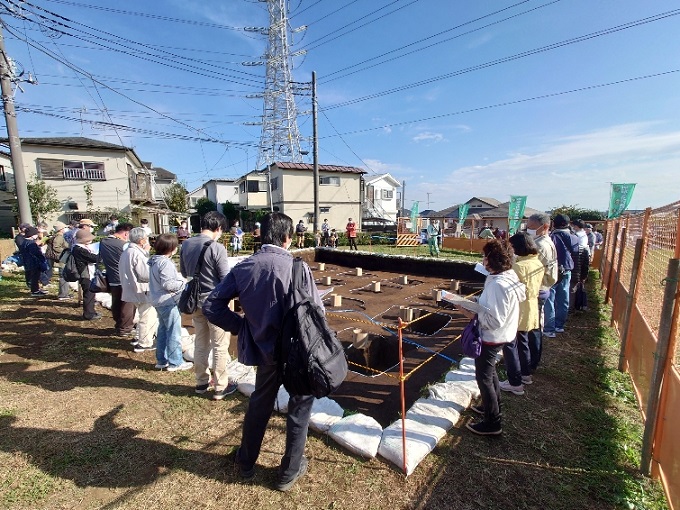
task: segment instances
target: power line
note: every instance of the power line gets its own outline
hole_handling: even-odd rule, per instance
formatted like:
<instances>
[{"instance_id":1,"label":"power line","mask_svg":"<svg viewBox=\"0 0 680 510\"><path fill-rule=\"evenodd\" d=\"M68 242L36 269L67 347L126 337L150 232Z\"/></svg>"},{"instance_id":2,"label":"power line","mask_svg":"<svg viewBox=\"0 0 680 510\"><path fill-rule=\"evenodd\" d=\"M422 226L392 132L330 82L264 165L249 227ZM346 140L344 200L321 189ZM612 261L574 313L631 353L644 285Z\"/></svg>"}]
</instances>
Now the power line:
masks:
<instances>
[{"instance_id":1,"label":"power line","mask_svg":"<svg viewBox=\"0 0 680 510\"><path fill-rule=\"evenodd\" d=\"M414 120L386 124L381 126L345 132L338 136L363 133L378 130L433 120L469 113L497 108L560 96L590 90L653 78L664 76L680 72L680 68L657 73L639 76L620 80L599 84L591 85L569 90L556 92L488 105L433 116ZM321 138L331 138L336 135L329 135Z\"/></svg>"},{"instance_id":2,"label":"power line","mask_svg":"<svg viewBox=\"0 0 680 510\"><path fill-rule=\"evenodd\" d=\"M554 4L562 0L556 0L490 23L454 36L433 43L376 63L348 73L341 74L341 73L386 56L437 37L465 26L495 15L518 6L531 0L522 0L522 1L507 7L444 30L437 33L370 58L327 74L322 82L330 82L365 70L374 68L378 66L436 46L479 31ZM337 74L341 75L334 78L329 78Z\"/></svg>"},{"instance_id":3,"label":"power line","mask_svg":"<svg viewBox=\"0 0 680 510\"><path fill-rule=\"evenodd\" d=\"M352 1L323 16L322 17L315 20L306 24L308 26L310 26L319 22L329 17L359 1L360 0L352 0Z\"/></svg>"},{"instance_id":4,"label":"power line","mask_svg":"<svg viewBox=\"0 0 680 510\"><path fill-rule=\"evenodd\" d=\"M573 44L582 42L599 37L657 21L680 14L680 8L662 13L580 36L537 48L469 67L463 69L382 91L332 105L326 108L327 110L351 105L368 100L382 97L446 79L476 71L537 54L549 51Z\"/></svg>"},{"instance_id":5,"label":"power line","mask_svg":"<svg viewBox=\"0 0 680 510\"><path fill-rule=\"evenodd\" d=\"M377 175L377 173L352 149L343 137L338 131L323 110L321 110L322 115L324 116L329 124L340 138L345 145L364 166L372 173Z\"/></svg>"}]
</instances>

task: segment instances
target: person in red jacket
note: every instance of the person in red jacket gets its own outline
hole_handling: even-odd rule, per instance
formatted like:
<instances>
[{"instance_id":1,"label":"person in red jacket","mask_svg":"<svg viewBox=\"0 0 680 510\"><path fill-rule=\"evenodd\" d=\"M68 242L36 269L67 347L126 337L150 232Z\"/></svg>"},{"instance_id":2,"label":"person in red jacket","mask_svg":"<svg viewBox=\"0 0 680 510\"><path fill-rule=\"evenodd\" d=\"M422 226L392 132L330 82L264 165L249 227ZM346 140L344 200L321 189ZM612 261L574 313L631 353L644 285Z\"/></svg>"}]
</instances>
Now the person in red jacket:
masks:
<instances>
[{"instance_id":1,"label":"person in red jacket","mask_svg":"<svg viewBox=\"0 0 680 510\"><path fill-rule=\"evenodd\" d=\"M354 249L358 251L356 243L357 231L356 223L352 222L354 221L350 217L346 226L346 231L349 244L350 251L354 246Z\"/></svg>"}]
</instances>

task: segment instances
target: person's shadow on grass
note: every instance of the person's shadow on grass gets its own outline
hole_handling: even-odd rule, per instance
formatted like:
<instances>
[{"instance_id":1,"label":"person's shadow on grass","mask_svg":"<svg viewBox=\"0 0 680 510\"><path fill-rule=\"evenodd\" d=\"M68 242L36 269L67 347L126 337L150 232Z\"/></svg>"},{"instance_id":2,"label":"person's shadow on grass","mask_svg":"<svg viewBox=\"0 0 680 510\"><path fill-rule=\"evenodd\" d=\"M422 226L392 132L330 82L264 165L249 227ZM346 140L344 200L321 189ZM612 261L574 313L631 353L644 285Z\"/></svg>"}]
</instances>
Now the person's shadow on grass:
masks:
<instances>
[{"instance_id":1,"label":"person's shadow on grass","mask_svg":"<svg viewBox=\"0 0 680 510\"><path fill-rule=\"evenodd\" d=\"M72 480L78 487L108 487L112 488L137 487L148 484L174 470L182 470L204 477L230 483L240 482L240 478L233 465L233 455L229 452L219 453L183 448L182 443L189 444L186 437L173 437L174 445L138 437L139 431L132 428L116 426L114 419L123 407L121 404L96 420L91 432L77 432L16 426L17 418L13 416L0 416L0 448L8 453L23 452L37 468L53 476ZM236 445L231 445L228 449L233 450Z\"/></svg>"}]
</instances>

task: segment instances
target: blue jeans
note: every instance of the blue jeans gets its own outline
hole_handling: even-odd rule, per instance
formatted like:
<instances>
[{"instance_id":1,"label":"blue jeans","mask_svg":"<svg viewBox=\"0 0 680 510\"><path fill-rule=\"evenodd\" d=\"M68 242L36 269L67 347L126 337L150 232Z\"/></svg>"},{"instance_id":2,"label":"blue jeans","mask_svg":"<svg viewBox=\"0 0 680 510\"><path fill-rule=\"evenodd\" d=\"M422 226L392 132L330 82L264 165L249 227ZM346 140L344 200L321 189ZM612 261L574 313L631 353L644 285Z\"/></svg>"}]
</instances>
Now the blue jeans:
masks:
<instances>
[{"instance_id":1,"label":"blue jeans","mask_svg":"<svg viewBox=\"0 0 680 510\"><path fill-rule=\"evenodd\" d=\"M172 366L179 366L184 362L182 354L181 341L181 316L178 307L174 303L169 306L155 307L158 315L158 323L157 340L156 357L158 365L163 365L168 364Z\"/></svg>"},{"instance_id":2,"label":"blue jeans","mask_svg":"<svg viewBox=\"0 0 680 510\"><path fill-rule=\"evenodd\" d=\"M566 272L562 277L550 290L550 296L546 299L544 308L545 318L544 332L554 332L556 328L564 328L566 322L569 309L569 292L571 272Z\"/></svg>"}]
</instances>

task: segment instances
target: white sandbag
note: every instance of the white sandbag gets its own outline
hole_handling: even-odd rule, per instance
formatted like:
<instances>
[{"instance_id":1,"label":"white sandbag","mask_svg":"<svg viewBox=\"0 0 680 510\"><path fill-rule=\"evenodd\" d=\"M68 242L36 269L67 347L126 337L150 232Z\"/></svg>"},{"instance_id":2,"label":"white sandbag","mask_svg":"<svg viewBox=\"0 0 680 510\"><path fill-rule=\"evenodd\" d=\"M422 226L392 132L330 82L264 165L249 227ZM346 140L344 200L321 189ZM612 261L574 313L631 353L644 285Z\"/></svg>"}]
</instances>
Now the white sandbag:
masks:
<instances>
[{"instance_id":1,"label":"white sandbag","mask_svg":"<svg viewBox=\"0 0 680 510\"><path fill-rule=\"evenodd\" d=\"M437 426L426 424L407 418L405 422L406 436L406 475L410 475L421 461L432 451L440 439L446 434L446 430ZM379 454L396 465L399 469L403 469L402 420L398 420L384 430L378 450Z\"/></svg>"},{"instance_id":2,"label":"white sandbag","mask_svg":"<svg viewBox=\"0 0 680 510\"><path fill-rule=\"evenodd\" d=\"M478 398L480 395L480 391L476 381L474 372L470 372L466 370L455 370L447 373L445 377L445 382L455 382L469 391L473 398Z\"/></svg>"},{"instance_id":3,"label":"white sandbag","mask_svg":"<svg viewBox=\"0 0 680 510\"><path fill-rule=\"evenodd\" d=\"M327 397L324 397L319 399L315 399L312 408L309 425L314 430L318 432L327 433L329 429L343 417L344 411L342 407L335 401Z\"/></svg>"},{"instance_id":4,"label":"white sandbag","mask_svg":"<svg viewBox=\"0 0 680 510\"><path fill-rule=\"evenodd\" d=\"M95 302L97 302L101 304L101 306L107 309L111 309L112 303L112 298L111 294L107 293L96 293L95 296Z\"/></svg>"},{"instance_id":5,"label":"white sandbag","mask_svg":"<svg viewBox=\"0 0 680 510\"><path fill-rule=\"evenodd\" d=\"M339 444L356 454L366 458L374 458L377 453L382 436L383 429L376 420L363 414L360 413L348 416L336 422L329 430L328 435Z\"/></svg>"},{"instance_id":6,"label":"white sandbag","mask_svg":"<svg viewBox=\"0 0 680 510\"><path fill-rule=\"evenodd\" d=\"M469 357L465 357L461 359L459 363L458 370L469 372L472 372L474 375L475 369L475 360Z\"/></svg>"},{"instance_id":7,"label":"white sandbag","mask_svg":"<svg viewBox=\"0 0 680 510\"><path fill-rule=\"evenodd\" d=\"M470 390L466 387L457 382L446 382L444 383L437 383L428 387L430 399L444 401L452 403L457 410L461 412L469 407L472 397ZM478 387L476 392L479 393Z\"/></svg>"},{"instance_id":8,"label":"white sandbag","mask_svg":"<svg viewBox=\"0 0 680 510\"><path fill-rule=\"evenodd\" d=\"M280 413L287 414L288 410L289 394L282 384L278 391L274 409Z\"/></svg>"},{"instance_id":9,"label":"white sandbag","mask_svg":"<svg viewBox=\"0 0 680 510\"><path fill-rule=\"evenodd\" d=\"M251 374L255 374L255 368L251 366L244 365L236 360L232 360L226 364L226 369L229 381L235 384L238 384L238 382L246 377Z\"/></svg>"},{"instance_id":10,"label":"white sandbag","mask_svg":"<svg viewBox=\"0 0 680 510\"><path fill-rule=\"evenodd\" d=\"M245 375L240 378L237 383L238 391L247 397L251 396L255 388L256 375L255 370Z\"/></svg>"},{"instance_id":11,"label":"white sandbag","mask_svg":"<svg viewBox=\"0 0 680 510\"><path fill-rule=\"evenodd\" d=\"M460 405L453 402L424 398L419 398L406 413L406 418L428 425L439 427L447 431L451 429L458 421L462 410Z\"/></svg>"},{"instance_id":12,"label":"white sandbag","mask_svg":"<svg viewBox=\"0 0 680 510\"><path fill-rule=\"evenodd\" d=\"M195 335L187 333L189 332L184 328L182 328L183 333L186 332L186 335L183 334L181 338L181 342L183 358L187 361L194 362L195 339Z\"/></svg>"}]
</instances>

